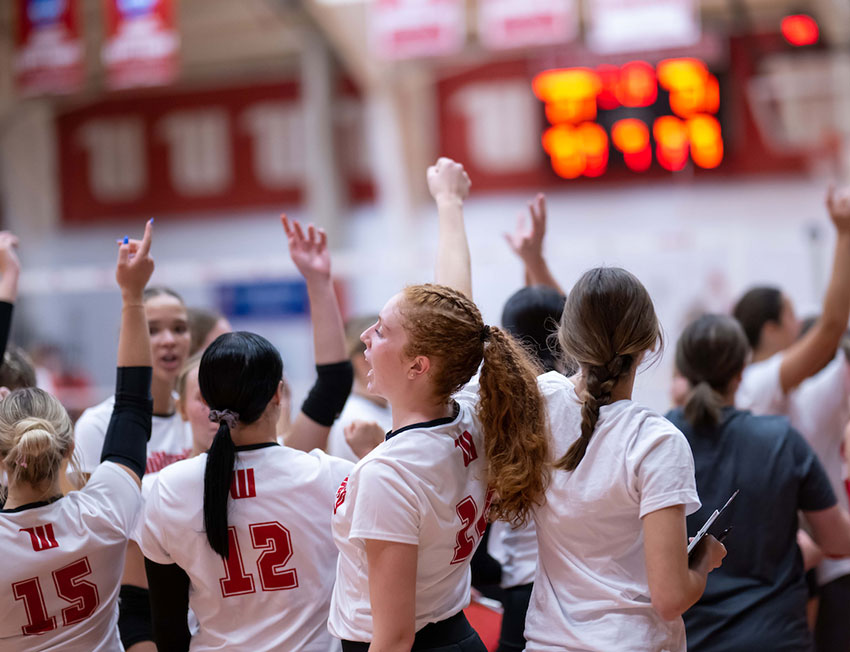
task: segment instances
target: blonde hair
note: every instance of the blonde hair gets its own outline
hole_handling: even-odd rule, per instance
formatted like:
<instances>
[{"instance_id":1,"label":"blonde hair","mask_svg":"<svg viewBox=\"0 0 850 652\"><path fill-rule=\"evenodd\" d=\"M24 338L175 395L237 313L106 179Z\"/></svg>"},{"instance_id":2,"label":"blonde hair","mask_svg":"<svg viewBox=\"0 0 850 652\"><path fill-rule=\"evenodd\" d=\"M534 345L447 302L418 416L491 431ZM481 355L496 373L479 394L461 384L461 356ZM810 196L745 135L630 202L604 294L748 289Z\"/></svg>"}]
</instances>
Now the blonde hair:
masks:
<instances>
[{"instance_id":1,"label":"blonde hair","mask_svg":"<svg viewBox=\"0 0 850 652\"><path fill-rule=\"evenodd\" d=\"M179 396L180 401L184 403L187 400L186 391L187 380L190 373L199 367L203 353L202 351L198 351L186 360L186 361L181 368L176 383L176 390Z\"/></svg>"},{"instance_id":2,"label":"blonde hair","mask_svg":"<svg viewBox=\"0 0 850 652\"><path fill-rule=\"evenodd\" d=\"M462 293L446 286L426 284L406 287L400 309L404 328L409 339L405 353L409 356L425 355L431 360L433 389L436 399L447 402L481 367L478 412L484 436L489 486L495 493L492 516L518 524L525 522L533 505L542 504L549 476L548 428L544 404L536 383L538 367L528 354L510 335L496 327L487 327L474 303Z\"/></svg>"},{"instance_id":3,"label":"blonde hair","mask_svg":"<svg viewBox=\"0 0 850 652\"><path fill-rule=\"evenodd\" d=\"M46 483L45 491L49 491L53 482L58 476L63 461L73 448L73 427L67 412L57 399L45 391L35 388L17 389L0 402L0 454L11 485L25 483L35 487Z\"/></svg>"}]
</instances>

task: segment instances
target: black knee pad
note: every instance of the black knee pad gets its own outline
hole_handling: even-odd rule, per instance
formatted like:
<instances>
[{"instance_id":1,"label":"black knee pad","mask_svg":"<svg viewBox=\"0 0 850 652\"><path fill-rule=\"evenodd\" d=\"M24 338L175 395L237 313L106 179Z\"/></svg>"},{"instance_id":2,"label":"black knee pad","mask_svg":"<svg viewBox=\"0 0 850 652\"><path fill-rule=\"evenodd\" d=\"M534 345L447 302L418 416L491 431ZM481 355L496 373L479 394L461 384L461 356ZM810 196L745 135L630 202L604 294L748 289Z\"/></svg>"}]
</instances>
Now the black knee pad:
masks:
<instances>
[{"instance_id":1,"label":"black knee pad","mask_svg":"<svg viewBox=\"0 0 850 652\"><path fill-rule=\"evenodd\" d=\"M119 615L118 624L121 641L125 649L137 643L145 641L153 641L151 609L148 590L143 588L131 585L121 585L119 595Z\"/></svg>"}]
</instances>

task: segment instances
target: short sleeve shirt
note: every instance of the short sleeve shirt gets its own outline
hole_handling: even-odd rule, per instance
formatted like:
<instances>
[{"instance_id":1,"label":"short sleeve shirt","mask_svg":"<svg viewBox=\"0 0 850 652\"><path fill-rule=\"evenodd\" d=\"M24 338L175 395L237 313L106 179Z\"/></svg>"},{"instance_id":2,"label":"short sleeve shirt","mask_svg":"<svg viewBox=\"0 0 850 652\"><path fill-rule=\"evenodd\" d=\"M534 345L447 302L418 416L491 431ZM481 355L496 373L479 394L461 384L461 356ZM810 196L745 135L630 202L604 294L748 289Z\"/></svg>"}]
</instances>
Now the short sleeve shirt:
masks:
<instances>
[{"instance_id":1,"label":"short sleeve shirt","mask_svg":"<svg viewBox=\"0 0 850 652\"><path fill-rule=\"evenodd\" d=\"M105 462L98 467L85 487L50 503L0 512L0 547L4 559L0 567L0 590L4 607L0 620L0 649L10 652L55 649L112 652L122 649L117 625L119 592L127 540L141 504L139 488L126 471L111 462Z\"/></svg>"},{"instance_id":2,"label":"short sleeve shirt","mask_svg":"<svg viewBox=\"0 0 850 652\"><path fill-rule=\"evenodd\" d=\"M210 548L203 526L203 488L207 454L172 464L160 473L146 501L140 544L145 556L159 564L177 563L190 578L189 604L200 625L191 642L191 651L227 650L237 652L264 649L326 652L332 643L326 626L337 556L331 533L331 517L337 490L354 465L316 450L309 454L276 445L238 447L234 473L229 479L228 522L230 529L230 554L226 562Z\"/></svg>"},{"instance_id":3,"label":"short sleeve shirt","mask_svg":"<svg viewBox=\"0 0 850 652\"><path fill-rule=\"evenodd\" d=\"M722 566L709 574L705 591L700 601L685 613L689 651L705 652L727 650L767 649L787 652L809 649L810 637L805 614L807 595L802 561L796 541L798 525L797 511L821 510L835 505L836 499L821 465L812 450L799 433L791 428L787 418L774 416L755 416L748 412L726 407L720 427L707 431L695 431L685 419L680 408L667 415L684 433L693 449L697 484L704 506L688 518L688 534L694 535L713 510L722 506L736 489L741 492L714 525L712 531L718 532L730 525L734 528L725 542L728 552Z\"/></svg>"},{"instance_id":4,"label":"short sleeve shirt","mask_svg":"<svg viewBox=\"0 0 850 652\"><path fill-rule=\"evenodd\" d=\"M642 516L664 508L683 504L687 514L699 508L692 455L686 439L676 427L661 416L627 399L602 407L597 424L582 461L574 471L554 470L544 505L534 509L539 548L539 563L526 623L527 651L552 652L566 649L629 652L659 651L682 652L686 649L683 620L664 621L652 607L645 563ZM554 459L559 459L580 435L581 405L571 382L554 371L539 377L538 383L547 405Z\"/></svg>"},{"instance_id":5,"label":"short sleeve shirt","mask_svg":"<svg viewBox=\"0 0 850 652\"><path fill-rule=\"evenodd\" d=\"M340 639L371 642L373 632L365 544L368 539L418 545L415 620L416 630L455 615L469 603L471 558L485 529L488 504L484 442L475 413L476 396L469 391L456 396L457 412L455 416L401 428L357 464L337 499L333 529L340 556L329 621L330 632Z\"/></svg>"}]
</instances>

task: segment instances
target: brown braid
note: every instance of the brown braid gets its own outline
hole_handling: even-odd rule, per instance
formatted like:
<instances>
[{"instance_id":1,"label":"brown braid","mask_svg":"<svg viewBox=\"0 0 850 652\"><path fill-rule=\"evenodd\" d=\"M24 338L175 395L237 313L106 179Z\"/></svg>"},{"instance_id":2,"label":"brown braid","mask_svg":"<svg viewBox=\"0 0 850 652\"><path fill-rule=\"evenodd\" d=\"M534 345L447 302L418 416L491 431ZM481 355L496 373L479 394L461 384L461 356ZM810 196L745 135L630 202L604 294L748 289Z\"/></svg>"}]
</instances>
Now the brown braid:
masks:
<instances>
[{"instance_id":1,"label":"brown braid","mask_svg":"<svg viewBox=\"0 0 850 652\"><path fill-rule=\"evenodd\" d=\"M497 497L493 510L495 516L518 523L525 522L532 505L542 503L548 479L547 463L549 458L547 422L543 400L536 385L537 367L525 350L506 333L495 327L486 328L476 305L463 294L444 286L426 284L406 288L400 312L409 341L405 353L409 356L424 355L431 360L433 393L437 400L448 401L453 394L467 383L481 364L480 397L477 414L483 430L488 468L488 482Z\"/></svg>"},{"instance_id":2,"label":"brown braid","mask_svg":"<svg viewBox=\"0 0 850 652\"><path fill-rule=\"evenodd\" d=\"M621 379L631 374L636 358L661 340L661 333L650 297L639 280L627 271L617 268L595 268L585 273L576 284L567 299L558 334L562 351L581 367L585 388L580 397L582 404L582 419L580 436L557 463L556 467L569 471L575 470L585 455L598 421L600 408L610 403L613 389Z\"/></svg>"}]
</instances>

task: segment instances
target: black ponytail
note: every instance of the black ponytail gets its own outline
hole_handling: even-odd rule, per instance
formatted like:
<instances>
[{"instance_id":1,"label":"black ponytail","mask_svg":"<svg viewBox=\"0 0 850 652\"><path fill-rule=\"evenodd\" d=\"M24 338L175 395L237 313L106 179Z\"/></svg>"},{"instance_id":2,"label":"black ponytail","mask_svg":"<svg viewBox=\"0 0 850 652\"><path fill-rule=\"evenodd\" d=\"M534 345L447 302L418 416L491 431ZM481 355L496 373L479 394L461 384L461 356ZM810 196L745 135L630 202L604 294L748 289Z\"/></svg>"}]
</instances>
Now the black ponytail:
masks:
<instances>
[{"instance_id":1,"label":"black ponytail","mask_svg":"<svg viewBox=\"0 0 850 652\"><path fill-rule=\"evenodd\" d=\"M264 337L248 332L235 332L220 335L204 352L199 368L199 387L204 400L213 411L229 411L238 415L238 421L222 419L219 428L208 452L204 477L204 524L208 541L212 549L225 559L229 553L227 508L236 451L229 421L233 421L236 429L242 424L252 424L261 417L275 393L283 375L283 366L279 353Z\"/></svg>"}]
</instances>

